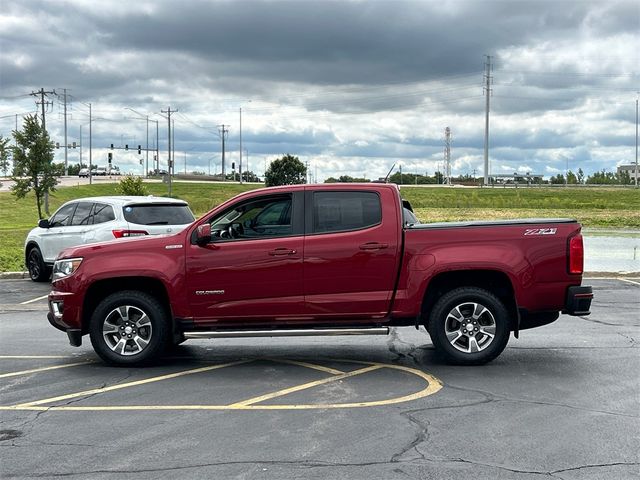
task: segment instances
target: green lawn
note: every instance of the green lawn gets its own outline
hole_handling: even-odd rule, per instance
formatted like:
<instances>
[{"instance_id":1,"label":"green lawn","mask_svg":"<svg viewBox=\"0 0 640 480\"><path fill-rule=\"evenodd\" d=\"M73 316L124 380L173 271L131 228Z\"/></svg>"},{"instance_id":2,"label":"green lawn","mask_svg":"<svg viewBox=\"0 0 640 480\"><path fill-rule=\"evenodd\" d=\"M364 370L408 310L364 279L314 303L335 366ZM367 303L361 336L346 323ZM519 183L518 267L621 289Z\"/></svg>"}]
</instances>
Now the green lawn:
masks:
<instances>
[{"instance_id":1,"label":"green lawn","mask_svg":"<svg viewBox=\"0 0 640 480\"><path fill-rule=\"evenodd\" d=\"M488 219L558 217L575 218L588 227L640 228L640 191L635 189L601 188L483 188L436 188L402 187L402 195L412 203L418 217L424 222ZM33 195L19 201L9 192L0 192L0 271L12 271L21 270L23 265L23 243L29 230L36 225L38 218ZM189 183L173 182L173 196L188 201L195 215L199 216L235 194L257 187L236 184ZM75 198L100 195L115 195L116 184L100 184L60 188L50 196L50 212L55 211L62 203ZM162 196L167 194L167 185L158 183L148 183L149 194Z\"/></svg>"}]
</instances>

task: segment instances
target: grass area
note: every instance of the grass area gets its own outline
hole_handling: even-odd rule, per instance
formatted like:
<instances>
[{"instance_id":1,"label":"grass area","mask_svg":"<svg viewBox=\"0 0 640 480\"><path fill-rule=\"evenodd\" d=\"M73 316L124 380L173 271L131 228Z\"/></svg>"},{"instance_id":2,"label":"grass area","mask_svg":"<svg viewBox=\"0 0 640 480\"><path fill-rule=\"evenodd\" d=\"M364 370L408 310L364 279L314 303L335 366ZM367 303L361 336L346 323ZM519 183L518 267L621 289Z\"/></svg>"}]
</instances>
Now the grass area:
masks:
<instances>
[{"instance_id":1,"label":"grass area","mask_svg":"<svg viewBox=\"0 0 640 480\"><path fill-rule=\"evenodd\" d=\"M437 188L402 187L402 196L410 201L421 221L428 222L492 219L563 217L575 218L587 227L624 228L640 228L640 191L635 189L597 188ZM0 271L12 271L21 270L23 266L23 243L29 230L36 225L38 218L33 195L18 201L10 192L0 192ZM188 201L195 215L199 216L234 195L257 187L252 185L173 182L173 196ZM116 184L97 184L61 188L50 196L50 209L52 213L63 203L71 199L103 195L115 195ZM149 193L158 196L167 195L167 185L158 183L147 183Z\"/></svg>"}]
</instances>

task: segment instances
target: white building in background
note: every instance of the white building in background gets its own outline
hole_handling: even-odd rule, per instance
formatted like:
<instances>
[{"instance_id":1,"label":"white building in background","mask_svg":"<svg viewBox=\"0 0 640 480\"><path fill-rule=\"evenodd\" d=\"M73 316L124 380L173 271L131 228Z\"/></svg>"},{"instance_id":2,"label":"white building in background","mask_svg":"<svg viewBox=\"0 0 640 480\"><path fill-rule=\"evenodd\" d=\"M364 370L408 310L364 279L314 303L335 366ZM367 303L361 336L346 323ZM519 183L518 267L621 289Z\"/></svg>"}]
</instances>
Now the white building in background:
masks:
<instances>
[{"instance_id":1,"label":"white building in background","mask_svg":"<svg viewBox=\"0 0 640 480\"><path fill-rule=\"evenodd\" d=\"M635 178L636 172L636 165L634 164L630 164L628 165L623 165L617 166L617 173L618 175L624 172L628 173L629 174L631 178ZM640 170L638 174L640 178Z\"/></svg>"}]
</instances>

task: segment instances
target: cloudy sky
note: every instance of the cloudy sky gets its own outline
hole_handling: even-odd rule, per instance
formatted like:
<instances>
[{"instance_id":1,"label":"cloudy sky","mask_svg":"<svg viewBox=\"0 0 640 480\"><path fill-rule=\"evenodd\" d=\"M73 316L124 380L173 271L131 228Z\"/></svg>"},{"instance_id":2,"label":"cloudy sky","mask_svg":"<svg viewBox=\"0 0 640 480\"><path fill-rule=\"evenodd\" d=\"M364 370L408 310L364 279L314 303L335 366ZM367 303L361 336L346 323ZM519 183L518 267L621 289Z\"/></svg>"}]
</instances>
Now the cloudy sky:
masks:
<instances>
[{"instance_id":1,"label":"cloudy sky","mask_svg":"<svg viewBox=\"0 0 640 480\"><path fill-rule=\"evenodd\" d=\"M395 162L406 171L432 174L442 168L445 127L452 128L452 174L483 174L484 111L483 72L487 54L493 58L490 130L490 173L528 172L549 175L580 168L588 173L635 161L636 100L640 89L640 3L634 1L498 1L464 0L412 1L227 1L3 0L0 15L0 134L7 137L24 116L38 110L32 92L41 88L58 93L49 95L46 120L52 139L64 144L63 93L68 92L68 142L79 142L81 125L84 162L88 161L89 102L92 106L93 162L105 166L110 144L146 145L146 114L150 119L150 148L155 148L156 122L159 130L160 168L167 168L167 120L160 111L174 108L176 171L221 171L221 142L218 125L228 125L227 168L239 159L240 107L242 111L242 146L248 155L249 168L261 176L268 162L286 153L297 155L321 181L330 176L348 175L371 178L383 177ZM136 151L114 150L114 162L125 171L141 172ZM68 151L69 163L78 163L79 149ZM56 160L64 161L63 149L56 151Z\"/></svg>"}]
</instances>

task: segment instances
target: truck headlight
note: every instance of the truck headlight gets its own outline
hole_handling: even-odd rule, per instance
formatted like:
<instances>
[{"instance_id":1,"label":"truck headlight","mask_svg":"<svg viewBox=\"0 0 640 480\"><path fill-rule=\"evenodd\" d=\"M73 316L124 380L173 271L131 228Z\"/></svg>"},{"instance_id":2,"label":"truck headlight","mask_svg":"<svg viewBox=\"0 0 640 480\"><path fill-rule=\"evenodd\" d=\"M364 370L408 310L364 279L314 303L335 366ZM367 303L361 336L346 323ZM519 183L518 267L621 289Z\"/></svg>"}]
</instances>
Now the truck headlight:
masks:
<instances>
[{"instance_id":1,"label":"truck headlight","mask_svg":"<svg viewBox=\"0 0 640 480\"><path fill-rule=\"evenodd\" d=\"M53 271L52 280L55 281L69 276L73 274L79 267L83 259L81 258L72 258L68 259L56 260L53 267Z\"/></svg>"}]
</instances>

